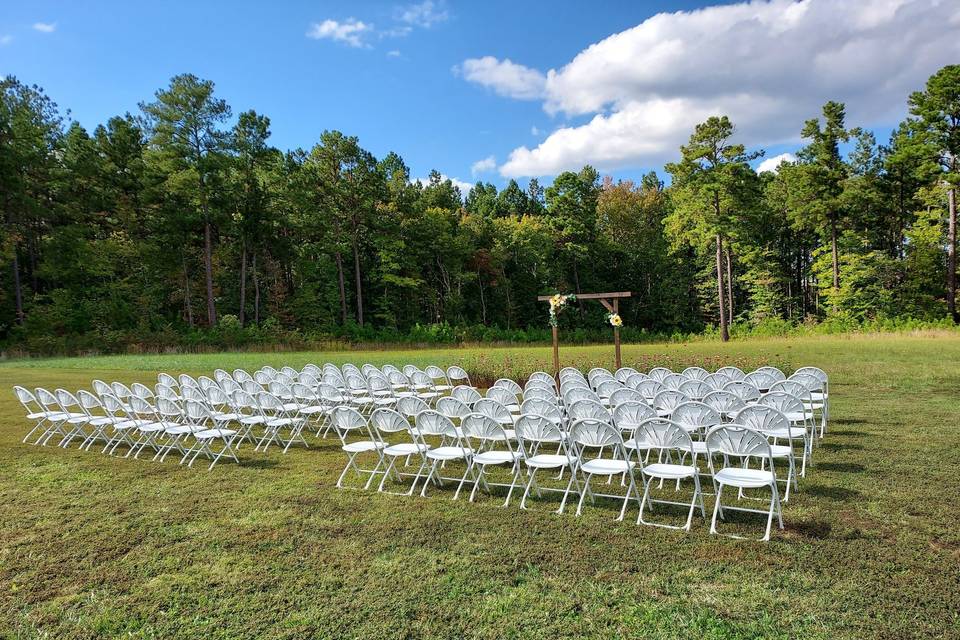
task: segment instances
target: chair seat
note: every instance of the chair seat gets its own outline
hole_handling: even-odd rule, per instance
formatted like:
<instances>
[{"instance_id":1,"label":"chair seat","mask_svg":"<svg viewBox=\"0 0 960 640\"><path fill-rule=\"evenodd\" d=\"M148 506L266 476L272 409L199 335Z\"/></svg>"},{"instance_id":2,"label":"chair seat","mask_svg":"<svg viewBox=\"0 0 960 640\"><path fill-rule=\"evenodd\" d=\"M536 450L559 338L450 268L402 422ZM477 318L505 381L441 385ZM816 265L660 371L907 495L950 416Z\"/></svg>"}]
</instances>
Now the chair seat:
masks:
<instances>
[{"instance_id":1,"label":"chair seat","mask_svg":"<svg viewBox=\"0 0 960 640\"><path fill-rule=\"evenodd\" d=\"M90 424L95 426L99 426L112 423L114 422L114 418L107 416L103 416L99 417L96 417L90 420Z\"/></svg>"},{"instance_id":2,"label":"chair seat","mask_svg":"<svg viewBox=\"0 0 960 640\"><path fill-rule=\"evenodd\" d=\"M218 413L213 415L213 420L220 422L229 422L238 420L240 417L240 415L236 413Z\"/></svg>"},{"instance_id":3,"label":"chair seat","mask_svg":"<svg viewBox=\"0 0 960 640\"><path fill-rule=\"evenodd\" d=\"M605 475L626 473L632 464L624 460L599 458L587 461L580 468L585 472L591 474L601 474Z\"/></svg>"},{"instance_id":4,"label":"chair seat","mask_svg":"<svg viewBox=\"0 0 960 640\"><path fill-rule=\"evenodd\" d=\"M385 447L383 450L384 455L399 457L419 453L430 449L429 445L412 443L410 443L401 443Z\"/></svg>"},{"instance_id":5,"label":"chair seat","mask_svg":"<svg viewBox=\"0 0 960 640\"><path fill-rule=\"evenodd\" d=\"M206 429L198 425L185 425L175 424L166 428L165 429L165 433L172 435L180 435L202 431Z\"/></svg>"},{"instance_id":6,"label":"chair seat","mask_svg":"<svg viewBox=\"0 0 960 640\"><path fill-rule=\"evenodd\" d=\"M357 442L352 442L342 446L342 450L348 453L358 453L371 451L384 448L384 444L371 441L359 441Z\"/></svg>"},{"instance_id":7,"label":"chair seat","mask_svg":"<svg viewBox=\"0 0 960 640\"><path fill-rule=\"evenodd\" d=\"M727 467L715 473L714 478L719 484L745 488L754 488L773 485L774 481L773 475L767 470L735 468L736 467Z\"/></svg>"},{"instance_id":8,"label":"chair seat","mask_svg":"<svg viewBox=\"0 0 960 640\"><path fill-rule=\"evenodd\" d=\"M635 438L629 438L624 440L624 448L632 450L647 450L651 448L651 445L643 441L638 443Z\"/></svg>"},{"instance_id":9,"label":"chair seat","mask_svg":"<svg viewBox=\"0 0 960 640\"><path fill-rule=\"evenodd\" d=\"M572 458L558 454L539 454L525 459L527 466L535 468L556 468L568 466L572 466L576 461Z\"/></svg>"},{"instance_id":10,"label":"chair seat","mask_svg":"<svg viewBox=\"0 0 960 640\"><path fill-rule=\"evenodd\" d=\"M229 429L215 428L217 429L209 429L197 432L193 435L199 440L213 439L220 438L226 438L235 435L238 431Z\"/></svg>"},{"instance_id":11,"label":"chair seat","mask_svg":"<svg viewBox=\"0 0 960 640\"><path fill-rule=\"evenodd\" d=\"M787 419L792 423L800 423L813 418L813 411L805 411L803 412L790 412L784 414Z\"/></svg>"},{"instance_id":12,"label":"chair seat","mask_svg":"<svg viewBox=\"0 0 960 640\"><path fill-rule=\"evenodd\" d=\"M796 439L803 438L806 434L806 429L799 427L791 427L788 429L782 429L768 432L768 436L775 438L782 438L787 439L792 438Z\"/></svg>"},{"instance_id":13,"label":"chair seat","mask_svg":"<svg viewBox=\"0 0 960 640\"><path fill-rule=\"evenodd\" d=\"M434 388L438 391L447 391L452 390L453 386L451 385L441 384L439 385L435 385Z\"/></svg>"},{"instance_id":14,"label":"chair seat","mask_svg":"<svg viewBox=\"0 0 960 640\"><path fill-rule=\"evenodd\" d=\"M289 418L286 417L282 418L276 418L269 420L266 424L270 427L280 428L281 427L287 427L302 423L304 420L297 418Z\"/></svg>"},{"instance_id":15,"label":"chair seat","mask_svg":"<svg viewBox=\"0 0 960 640\"><path fill-rule=\"evenodd\" d=\"M684 465L664 463L656 463L645 466L642 470L645 475L656 478L671 479L679 479L693 477L697 472L696 467L691 465Z\"/></svg>"},{"instance_id":16,"label":"chair seat","mask_svg":"<svg viewBox=\"0 0 960 640\"><path fill-rule=\"evenodd\" d=\"M300 414L313 415L325 411L324 407L318 405L316 406L311 406L300 408L299 411Z\"/></svg>"},{"instance_id":17,"label":"chair seat","mask_svg":"<svg viewBox=\"0 0 960 640\"><path fill-rule=\"evenodd\" d=\"M86 424L89 420L89 416L85 415L74 417L68 418L66 422L69 424Z\"/></svg>"},{"instance_id":18,"label":"chair seat","mask_svg":"<svg viewBox=\"0 0 960 640\"><path fill-rule=\"evenodd\" d=\"M267 421L263 416L246 416L239 419L239 423L246 425L250 425L261 424Z\"/></svg>"},{"instance_id":19,"label":"chair seat","mask_svg":"<svg viewBox=\"0 0 960 640\"><path fill-rule=\"evenodd\" d=\"M783 445L770 445L771 453L775 458L789 458L792 454L792 447Z\"/></svg>"},{"instance_id":20,"label":"chair seat","mask_svg":"<svg viewBox=\"0 0 960 640\"><path fill-rule=\"evenodd\" d=\"M473 459L475 463L482 465L493 464L503 464L515 462L519 457L519 453L508 451L486 451L482 453L474 455Z\"/></svg>"},{"instance_id":21,"label":"chair seat","mask_svg":"<svg viewBox=\"0 0 960 640\"><path fill-rule=\"evenodd\" d=\"M165 426L161 423L158 422L154 423L143 424L138 426L138 430L144 433L150 433L161 432L165 430Z\"/></svg>"},{"instance_id":22,"label":"chair seat","mask_svg":"<svg viewBox=\"0 0 960 640\"><path fill-rule=\"evenodd\" d=\"M434 460L453 460L467 457L471 454L471 450L465 447L447 446L442 446L428 450L427 453L427 457Z\"/></svg>"}]
</instances>

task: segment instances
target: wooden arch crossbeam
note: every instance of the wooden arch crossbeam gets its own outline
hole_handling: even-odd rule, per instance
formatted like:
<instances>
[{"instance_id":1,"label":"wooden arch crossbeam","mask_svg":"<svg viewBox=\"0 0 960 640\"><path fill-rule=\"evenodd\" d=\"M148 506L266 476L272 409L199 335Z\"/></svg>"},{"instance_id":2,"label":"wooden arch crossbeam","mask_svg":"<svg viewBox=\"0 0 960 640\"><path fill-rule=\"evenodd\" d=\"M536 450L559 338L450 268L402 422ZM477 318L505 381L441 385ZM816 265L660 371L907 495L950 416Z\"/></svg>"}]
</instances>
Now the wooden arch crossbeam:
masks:
<instances>
[{"instance_id":1,"label":"wooden arch crossbeam","mask_svg":"<svg viewBox=\"0 0 960 640\"><path fill-rule=\"evenodd\" d=\"M609 292L605 293L591 293L575 294L577 300L597 300L612 314L619 314L619 299L631 297L632 292ZM560 369L559 361L558 329L555 325L552 329L554 371L557 375ZM621 351L619 327L613 327L614 335L616 369L621 368ZM538 296L537 300L549 302L553 296L547 295L545 296Z\"/></svg>"}]
</instances>

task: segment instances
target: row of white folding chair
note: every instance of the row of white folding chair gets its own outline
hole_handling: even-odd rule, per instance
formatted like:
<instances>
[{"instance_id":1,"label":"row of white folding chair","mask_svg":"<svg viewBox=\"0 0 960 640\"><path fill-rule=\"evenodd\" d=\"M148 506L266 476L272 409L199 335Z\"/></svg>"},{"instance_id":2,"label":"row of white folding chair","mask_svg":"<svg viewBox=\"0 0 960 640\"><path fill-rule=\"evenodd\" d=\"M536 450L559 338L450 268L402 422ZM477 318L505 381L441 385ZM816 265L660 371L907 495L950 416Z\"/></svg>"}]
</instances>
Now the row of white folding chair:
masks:
<instances>
[{"instance_id":1,"label":"row of white folding chair","mask_svg":"<svg viewBox=\"0 0 960 640\"><path fill-rule=\"evenodd\" d=\"M531 490L539 494L546 489L537 485L537 472L544 469L569 470L571 476L563 493L558 513L562 513L570 495L579 495L578 516L586 498L609 497L623 500L618 520L623 519L632 498L640 506L639 523L667 526L642 519L644 509L654 507L650 492L653 479L691 480L695 487L687 519L682 529L689 530L696 507L706 514L691 440L682 426L656 417L639 424L634 439L648 451L659 450L658 462L648 465L639 457L632 461L619 430L605 421L588 419L577 421L569 432L562 432L554 423L539 415L522 416L513 435L488 416L472 412L463 418L458 428L448 417L428 409L416 415L413 425L404 415L384 408L374 412L368 421L356 411L344 407L333 413L333 421L348 460L336 483L339 488L352 469L369 488L380 475L378 490L383 491L388 478L402 482L405 476L413 479L404 495L412 495L422 478L421 496L425 496L431 482L441 485L445 479L456 482L455 500L468 482L471 486L470 502L479 488L491 489L486 475L489 466L509 466L512 477L508 489L504 506L508 505L514 490L524 484L521 506L524 510ZM710 530L716 534L716 518L724 516L724 509L756 511L760 510L720 505L722 487L753 488L767 486L771 493L765 540L769 538L774 513L782 523L773 453L761 434L739 425L722 425L711 430L708 440L707 458L717 497ZM629 479L624 495L596 493L589 485L595 476L621 475ZM760 469L750 469L744 464L714 469L714 458L721 455L725 466L731 458L764 462ZM465 464L461 477L443 478L440 474L444 464L456 461ZM419 457L419 468L415 474L402 474L397 466L399 459ZM357 459L366 453L377 456L374 468L361 469ZM637 489L635 468L641 471L645 490L642 499ZM680 454L681 463L663 462L663 452ZM524 469L528 477L526 483L520 483ZM440 439L437 447L426 438ZM681 462L689 454L691 465ZM542 453L544 447L557 453Z\"/></svg>"}]
</instances>

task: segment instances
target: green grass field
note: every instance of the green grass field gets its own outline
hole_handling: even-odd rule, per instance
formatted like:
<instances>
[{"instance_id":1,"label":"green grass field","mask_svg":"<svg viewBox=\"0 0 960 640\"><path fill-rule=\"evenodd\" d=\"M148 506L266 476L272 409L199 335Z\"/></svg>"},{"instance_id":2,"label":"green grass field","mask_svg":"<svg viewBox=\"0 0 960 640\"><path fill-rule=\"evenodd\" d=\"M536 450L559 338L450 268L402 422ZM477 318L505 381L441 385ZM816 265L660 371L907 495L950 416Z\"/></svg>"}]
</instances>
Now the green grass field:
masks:
<instances>
[{"instance_id":1,"label":"green grass field","mask_svg":"<svg viewBox=\"0 0 960 640\"><path fill-rule=\"evenodd\" d=\"M590 506L580 518L546 512L556 504L533 500L531 512L500 508L498 498L452 502L452 489L433 490L424 500L333 488L344 460L334 439L310 440L312 448L262 454L242 449L242 464L186 469L169 459L164 464L19 443L28 428L10 385L81 388L95 378L153 383L157 371L207 373L213 369L317 362L463 363L481 383L503 374L518 377L549 364L549 348L318 353L133 356L7 362L0 364L0 637L414 638L577 637L710 638L960 638L960 445L960 336L841 337L624 347L624 363L646 368L659 364L820 366L831 374L832 424L807 476L784 510L786 528L766 544L709 536L707 523L696 520L689 534L634 525L636 509L625 523L614 523L615 505ZM612 348L586 347L562 349L563 364L611 364ZM759 518L735 524L760 534Z\"/></svg>"}]
</instances>

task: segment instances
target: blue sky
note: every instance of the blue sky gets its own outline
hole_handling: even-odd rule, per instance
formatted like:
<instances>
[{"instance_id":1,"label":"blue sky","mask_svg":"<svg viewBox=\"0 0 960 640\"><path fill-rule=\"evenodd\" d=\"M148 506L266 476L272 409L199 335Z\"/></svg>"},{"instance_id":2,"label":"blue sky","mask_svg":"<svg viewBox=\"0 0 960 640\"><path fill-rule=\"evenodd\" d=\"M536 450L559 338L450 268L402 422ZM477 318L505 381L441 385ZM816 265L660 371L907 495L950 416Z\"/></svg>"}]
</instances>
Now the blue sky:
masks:
<instances>
[{"instance_id":1,"label":"blue sky","mask_svg":"<svg viewBox=\"0 0 960 640\"><path fill-rule=\"evenodd\" d=\"M955 3L932 0L822 0L731 3L698 11L704 3L684 2L413 2L18 2L7 0L0 6L0 72L40 85L88 129L147 100L174 75L187 71L212 80L236 113L251 108L272 118L273 144L281 148L310 147L325 129L341 129L380 157L392 149L402 155L416 177L435 169L467 183L481 178L502 186L509 177L550 176L589 162L618 177L634 177L671 159L696 122L715 112L729 112L749 146L766 148L768 157L796 149L799 128L828 98L848 101L851 124L876 128L882 141L905 112L906 95L941 65L960 60L960 11Z\"/></svg>"}]
</instances>

